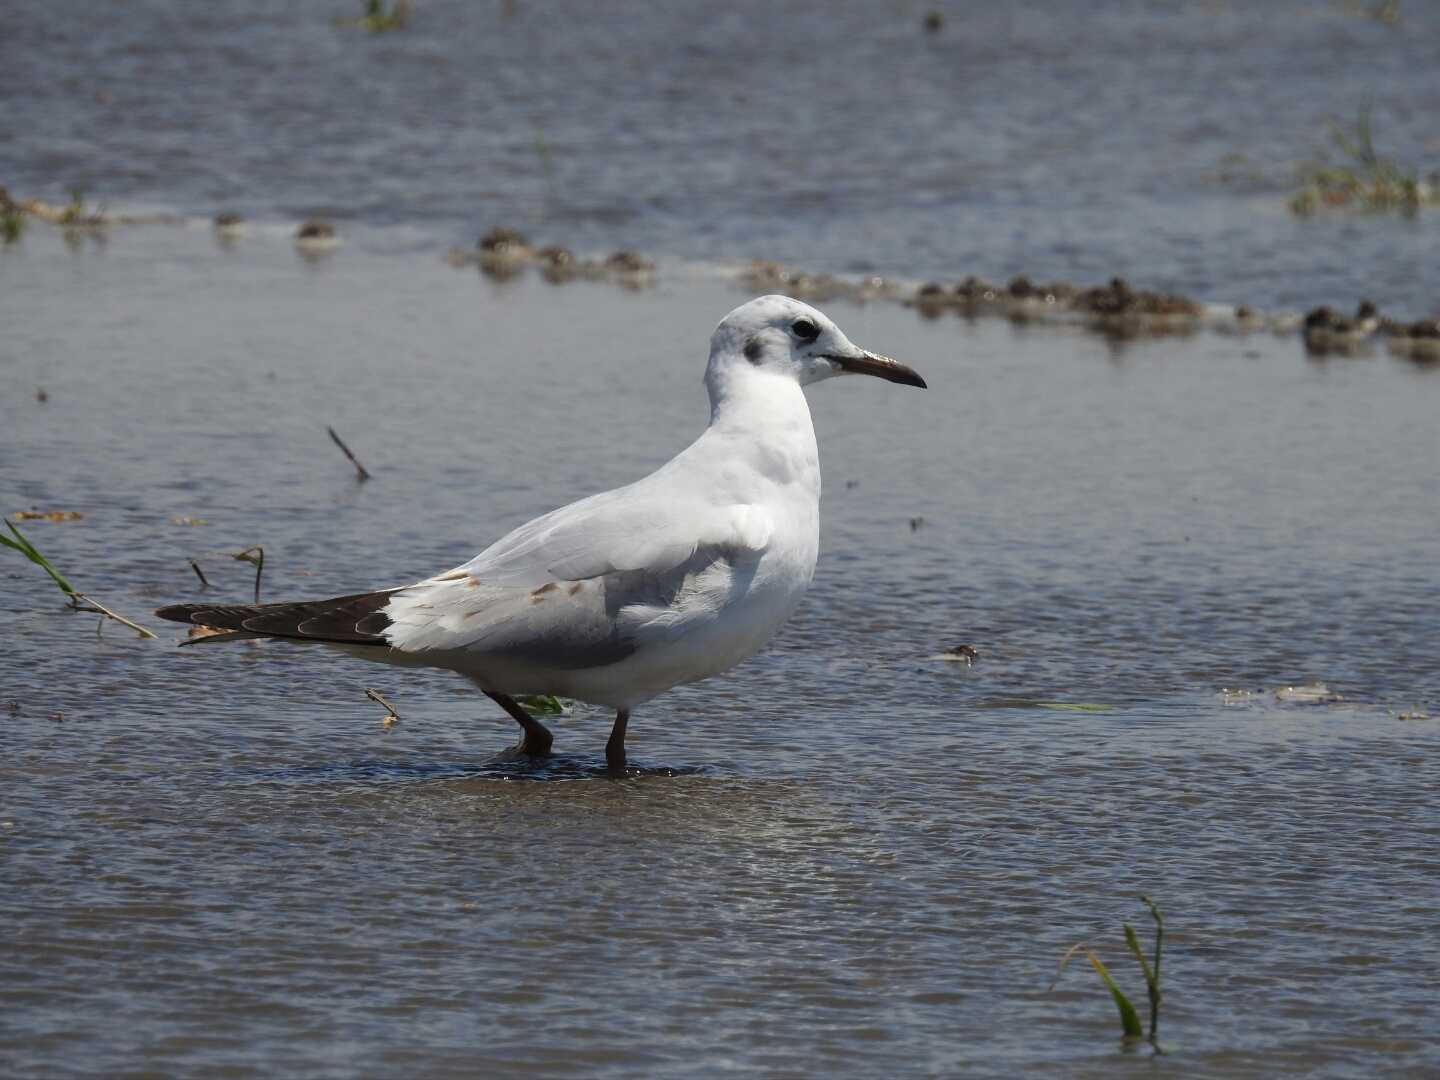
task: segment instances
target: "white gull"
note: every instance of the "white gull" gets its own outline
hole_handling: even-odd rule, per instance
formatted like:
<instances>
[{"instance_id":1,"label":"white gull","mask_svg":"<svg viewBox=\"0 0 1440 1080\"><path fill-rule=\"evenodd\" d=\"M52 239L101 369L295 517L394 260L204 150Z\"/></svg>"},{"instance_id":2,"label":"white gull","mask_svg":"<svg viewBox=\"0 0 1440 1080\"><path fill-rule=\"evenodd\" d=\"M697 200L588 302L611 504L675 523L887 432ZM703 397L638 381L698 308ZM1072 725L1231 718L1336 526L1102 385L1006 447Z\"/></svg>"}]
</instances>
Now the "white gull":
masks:
<instances>
[{"instance_id":1,"label":"white gull","mask_svg":"<svg viewBox=\"0 0 1440 1080\"><path fill-rule=\"evenodd\" d=\"M518 695L546 694L572 698L617 710L605 757L611 770L624 770L626 726L632 709L671 688L724 672L760 650L794 611L813 577L818 552L821 481L814 430L802 387L840 374L860 373L923 388L926 382L906 365L855 346L823 313L794 299L770 294L735 308L713 332L705 382L711 404L711 422L695 443L638 482L571 503L519 527L463 565L411 585L321 600L247 605L181 604L158 609L161 617L226 631L195 643L261 637L327 644L374 661L454 670L472 681L522 725L521 752L539 757L550 753L552 734L514 699Z\"/></svg>"}]
</instances>

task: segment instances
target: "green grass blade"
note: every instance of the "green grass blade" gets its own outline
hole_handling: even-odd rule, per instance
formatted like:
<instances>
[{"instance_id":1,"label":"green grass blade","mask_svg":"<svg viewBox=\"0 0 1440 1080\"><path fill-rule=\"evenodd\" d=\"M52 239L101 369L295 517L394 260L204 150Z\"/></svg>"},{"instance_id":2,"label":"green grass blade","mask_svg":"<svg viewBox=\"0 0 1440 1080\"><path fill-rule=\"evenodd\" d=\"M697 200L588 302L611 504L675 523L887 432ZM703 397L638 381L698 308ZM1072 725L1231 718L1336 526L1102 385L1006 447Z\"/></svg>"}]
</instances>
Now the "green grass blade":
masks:
<instances>
[{"instance_id":1,"label":"green grass blade","mask_svg":"<svg viewBox=\"0 0 1440 1080\"><path fill-rule=\"evenodd\" d=\"M64 593L73 596L77 591L20 532L17 527L6 518L3 522L14 536L15 541L0 535L0 543L20 552L28 559L41 567Z\"/></svg>"},{"instance_id":2,"label":"green grass blade","mask_svg":"<svg viewBox=\"0 0 1440 1080\"><path fill-rule=\"evenodd\" d=\"M552 695L524 695L518 696L514 699L533 716L556 716L565 715L566 707L562 700Z\"/></svg>"},{"instance_id":3,"label":"green grass blade","mask_svg":"<svg viewBox=\"0 0 1440 1080\"><path fill-rule=\"evenodd\" d=\"M1124 924L1124 933L1126 944L1141 966L1148 987L1151 991L1152 999L1157 985L1156 978L1149 962L1140 947L1136 933L1129 924Z\"/></svg>"},{"instance_id":4,"label":"green grass blade","mask_svg":"<svg viewBox=\"0 0 1440 1080\"><path fill-rule=\"evenodd\" d=\"M1104 965L1092 950L1085 949L1087 957L1109 991L1120 1015L1123 1030L1125 1038L1144 1038L1144 1032L1138 1014L1133 1006L1117 985Z\"/></svg>"}]
</instances>

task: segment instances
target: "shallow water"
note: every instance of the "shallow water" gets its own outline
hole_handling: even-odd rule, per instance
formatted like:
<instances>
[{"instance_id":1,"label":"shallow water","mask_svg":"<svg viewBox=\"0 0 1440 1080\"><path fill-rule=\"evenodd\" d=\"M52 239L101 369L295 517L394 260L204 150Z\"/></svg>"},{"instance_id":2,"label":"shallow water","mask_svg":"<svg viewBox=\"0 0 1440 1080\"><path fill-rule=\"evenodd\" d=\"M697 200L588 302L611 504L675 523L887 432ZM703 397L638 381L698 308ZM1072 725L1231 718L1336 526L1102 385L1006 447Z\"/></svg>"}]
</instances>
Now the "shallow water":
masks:
<instances>
[{"instance_id":1,"label":"shallow water","mask_svg":"<svg viewBox=\"0 0 1440 1080\"><path fill-rule=\"evenodd\" d=\"M298 5L277 0L218 5L156 0L126 4L124 15L83 0L10 0L0 41L0 181L15 194L64 202L75 186L114 207L155 206L208 217L223 209L287 224L307 215L405 227L415 243L468 245L493 224L517 225L542 240L590 251L624 246L698 262L773 257L832 272L1103 281L1114 274L1215 302L1298 308L1370 297L1398 316L1434 315L1440 302L1440 214L1294 218L1285 207L1299 165L1333 149L1328 122L1352 123L1369 103L1379 153L1421 173L1439 167L1440 6L1404 2L1397 26L1355 14L1379 5L1320 0L1257 4L1058 0L1027 4L740 2L726 4L594 5L419 0L405 32L371 36L333 23L362 9L360 0ZM921 16L931 8L947 12L943 32L925 35Z\"/></svg>"},{"instance_id":2,"label":"shallow water","mask_svg":"<svg viewBox=\"0 0 1440 1080\"><path fill-rule=\"evenodd\" d=\"M921 319L898 306L826 305L854 340L913 362L931 382L927 393L860 379L822 385L811 396L826 477L821 564L809 599L770 649L728 677L674 691L636 713L629 740L638 775L618 782L599 775L609 716L583 707L556 722L558 760L536 771L491 761L513 738L512 723L460 680L260 642L176 651L168 623L155 643L67 610L40 571L5 552L10 621L0 700L8 737L0 780L0 1071L10 1075L715 1075L1433 1075L1440 1063L1435 1010L1440 636L1440 373L1386 356L1308 361L1294 339L1210 335L1113 345L1073 330ZM71 251L45 230L0 257L9 320L0 345L0 491L5 508L78 509L85 520L21 526L75 583L129 616L202 594L186 558L198 559L219 597L248 599L254 570L225 553L265 545L264 596L319 595L402 582L460 561L530 514L641 474L692 438L707 415L699 379L710 326L743 296L721 282L668 275L653 292L487 280L426 254L387 254L383 229L314 261L267 235L224 249L204 229L140 231ZM1138 998L1144 994L1120 943L1123 920L1148 934L1141 891L1168 912L1162 1059L1120 1046L1111 1002L1079 964L1048 990L1064 948L1089 939ZM1276 687L1322 679L1343 701L1308 706L1277 700ZM333 423L375 475L363 486L324 435ZM380 688L403 716L388 730L363 688ZM932 658L962 641L980 652L972 667Z\"/></svg>"}]
</instances>

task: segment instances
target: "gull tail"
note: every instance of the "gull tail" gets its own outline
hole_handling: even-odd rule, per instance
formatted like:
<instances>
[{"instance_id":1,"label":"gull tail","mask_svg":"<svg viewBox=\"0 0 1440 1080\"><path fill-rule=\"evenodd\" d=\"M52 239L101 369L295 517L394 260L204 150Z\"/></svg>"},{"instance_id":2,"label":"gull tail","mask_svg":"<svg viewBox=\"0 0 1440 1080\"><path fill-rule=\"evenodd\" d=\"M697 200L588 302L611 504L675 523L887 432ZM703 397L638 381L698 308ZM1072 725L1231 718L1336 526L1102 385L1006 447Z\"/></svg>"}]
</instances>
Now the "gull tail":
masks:
<instances>
[{"instance_id":1,"label":"gull tail","mask_svg":"<svg viewBox=\"0 0 1440 1080\"><path fill-rule=\"evenodd\" d=\"M384 611L396 589L311 601L287 602L249 605L180 604L163 607L154 611L158 617L226 632L193 639L181 644L194 644L266 637L334 644L389 647L383 634L391 622Z\"/></svg>"}]
</instances>

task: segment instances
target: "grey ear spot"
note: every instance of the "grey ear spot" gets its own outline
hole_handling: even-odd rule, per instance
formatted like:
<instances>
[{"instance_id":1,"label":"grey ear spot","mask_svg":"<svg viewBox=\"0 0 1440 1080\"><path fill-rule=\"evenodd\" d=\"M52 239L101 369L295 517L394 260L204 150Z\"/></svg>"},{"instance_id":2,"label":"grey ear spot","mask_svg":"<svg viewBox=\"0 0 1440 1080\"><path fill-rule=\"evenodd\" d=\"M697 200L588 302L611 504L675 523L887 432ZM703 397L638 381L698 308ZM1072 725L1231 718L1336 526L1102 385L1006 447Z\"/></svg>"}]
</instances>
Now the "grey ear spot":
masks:
<instances>
[{"instance_id":1,"label":"grey ear spot","mask_svg":"<svg viewBox=\"0 0 1440 1080\"><path fill-rule=\"evenodd\" d=\"M753 364L758 363L763 351L763 345L758 337L751 337L746 342L743 348L743 353L746 359Z\"/></svg>"}]
</instances>

